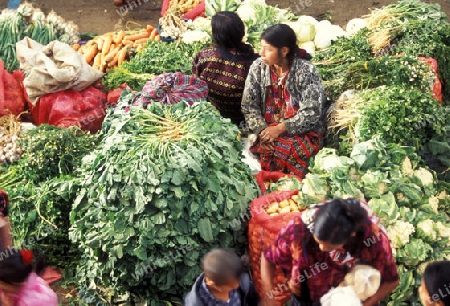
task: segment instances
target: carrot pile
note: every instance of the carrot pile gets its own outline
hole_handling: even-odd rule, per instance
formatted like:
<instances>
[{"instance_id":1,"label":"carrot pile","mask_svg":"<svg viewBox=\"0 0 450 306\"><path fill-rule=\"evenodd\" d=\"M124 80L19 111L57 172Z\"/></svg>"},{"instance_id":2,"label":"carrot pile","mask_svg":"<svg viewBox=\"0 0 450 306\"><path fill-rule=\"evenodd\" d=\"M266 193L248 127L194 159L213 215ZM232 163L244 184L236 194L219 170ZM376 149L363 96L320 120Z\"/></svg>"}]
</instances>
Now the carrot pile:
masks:
<instances>
[{"instance_id":1,"label":"carrot pile","mask_svg":"<svg viewBox=\"0 0 450 306\"><path fill-rule=\"evenodd\" d=\"M105 72L110 69L121 64L125 61L129 59L130 55L140 51L149 39L156 41L160 41L160 37L157 29L149 24L145 29L130 31L109 32L95 37L82 45L78 44L73 44L72 46L74 50L84 55L86 62L92 66L95 69Z\"/></svg>"}]
</instances>

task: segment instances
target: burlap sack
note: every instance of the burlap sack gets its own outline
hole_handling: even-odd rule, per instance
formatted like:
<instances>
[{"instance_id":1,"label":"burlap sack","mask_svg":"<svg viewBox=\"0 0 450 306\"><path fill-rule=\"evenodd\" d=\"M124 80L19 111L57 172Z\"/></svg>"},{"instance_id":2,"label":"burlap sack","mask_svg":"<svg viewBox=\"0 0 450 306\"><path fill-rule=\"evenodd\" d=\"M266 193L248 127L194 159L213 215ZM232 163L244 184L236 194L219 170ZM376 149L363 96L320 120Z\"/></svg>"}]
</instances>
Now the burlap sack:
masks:
<instances>
[{"instance_id":1,"label":"burlap sack","mask_svg":"<svg viewBox=\"0 0 450 306\"><path fill-rule=\"evenodd\" d=\"M79 91L83 90L101 78L103 73L92 68L85 60L83 55L75 51L67 44L57 41L53 41L45 46L25 36L24 39L16 43L16 52L20 65L20 69L25 73L24 86L28 94L29 99L34 106L39 97L47 93L52 93L67 89L73 89Z\"/></svg>"}]
</instances>

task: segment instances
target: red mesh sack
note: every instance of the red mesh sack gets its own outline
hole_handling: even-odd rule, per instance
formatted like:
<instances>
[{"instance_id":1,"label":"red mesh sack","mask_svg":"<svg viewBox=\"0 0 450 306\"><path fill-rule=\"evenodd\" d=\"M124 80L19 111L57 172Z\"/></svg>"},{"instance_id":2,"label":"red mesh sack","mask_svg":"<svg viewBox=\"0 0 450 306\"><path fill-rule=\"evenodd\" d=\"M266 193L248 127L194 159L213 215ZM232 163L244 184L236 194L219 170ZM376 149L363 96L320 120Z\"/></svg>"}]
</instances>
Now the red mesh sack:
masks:
<instances>
[{"instance_id":1,"label":"red mesh sack","mask_svg":"<svg viewBox=\"0 0 450 306\"><path fill-rule=\"evenodd\" d=\"M23 83L24 78L22 72L17 70L11 73L4 69L4 63L0 58L0 117L6 115L12 114L17 116L25 110L29 103L27 94L24 88Z\"/></svg>"},{"instance_id":2,"label":"red mesh sack","mask_svg":"<svg viewBox=\"0 0 450 306\"><path fill-rule=\"evenodd\" d=\"M417 57L421 60L427 63L433 71L435 75L435 80L432 91L433 95L440 103L442 106L442 84L438 76L438 65L437 61L433 58L421 57Z\"/></svg>"},{"instance_id":3,"label":"red mesh sack","mask_svg":"<svg viewBox=\"0 0 450 306\"><path fill-rule=\"evenodd\" d=\"M252 279L259 294L262 299L266 298L267 292L264 292L261 280L261 271L260 266L261 254L270 244L274 242L280 230L286 226L290 220L296 216L300 216L301 212L294 212L286 213L275 216L270 216L265 212L265 208L270 204L274 202L279 202L299 193L297 189L292 191L275 191L257 198L252 201L250 209L251 215L248 226L249 252L250 264L252 272ZM281 268L277 266L274 276L274 287L280 289L277 296L273 297L277 306L283 306L290 298L291 293L288 285L288 281L285 276Z\"/></svg>"},{"instance_id":4,"label":"red mesh sack","mask_svg":"<svg viewBox=\"0 0 450 306\"><path fill-rule=\"evenodd\" d=\"M35 124L40 125L45 123L63 128L71 126L78 126L82 129L95 133L101 129L103 121L106 115L106 94L92 86L91 86L80 92L71 89L42 95L32 110L32 116Z\"/></svg>"},{"instance_id":5,"label":"red mesh sack","mask_svg":"<svg viewBox=\"0 0 450 306\"><path fill-rule=\"evenodd\" d=\"M287 174L283 172L277 171L268 171L262 170L253 176L255 177L255 178L260 188L262 194L265 194L267 190L265 183L271 180L275 182L277 182L280 178L287 177L291 177L296 175L291 174ZM301 181L300 177L299 180Z\"/></svg>"}]
</instances>

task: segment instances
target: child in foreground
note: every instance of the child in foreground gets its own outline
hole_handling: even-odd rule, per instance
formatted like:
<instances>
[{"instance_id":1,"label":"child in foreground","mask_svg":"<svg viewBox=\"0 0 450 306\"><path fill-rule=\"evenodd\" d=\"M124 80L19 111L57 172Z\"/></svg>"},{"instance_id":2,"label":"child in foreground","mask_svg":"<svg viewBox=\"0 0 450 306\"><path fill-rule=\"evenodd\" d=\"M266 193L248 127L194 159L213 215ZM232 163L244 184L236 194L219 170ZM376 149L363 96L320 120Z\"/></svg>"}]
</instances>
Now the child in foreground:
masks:
<instances>
[{"instance_id":1,"label":"child in foreground","mask_svg":"<svg viewBox=\"0 0 450 306\"><path fill-rule=\"evenodd\" d=\"M219 305L242 306L258 306L259 298L253 284L250 280L248 274L243 272L244 268L241 260L233 251L226 249L214 249L206 254L202 261L202 268L203 272L197 279L192 288L191 292L186 295L184 306L214 306Z\"/></svg>"},{"instance_id":2,"label":"child in foreground","mask_svg":"<svg viewBox=\"0 0 450 306\"><path fill-rule=\"evenodd\" d=\"M44 280L35 273L33 269L33 253L28 250L20 250L13 248L7 249L0 249L0 251L3 256L0 261L0 305L5 306L58 306L57 296Z\"/></svg>"}]
</instances>

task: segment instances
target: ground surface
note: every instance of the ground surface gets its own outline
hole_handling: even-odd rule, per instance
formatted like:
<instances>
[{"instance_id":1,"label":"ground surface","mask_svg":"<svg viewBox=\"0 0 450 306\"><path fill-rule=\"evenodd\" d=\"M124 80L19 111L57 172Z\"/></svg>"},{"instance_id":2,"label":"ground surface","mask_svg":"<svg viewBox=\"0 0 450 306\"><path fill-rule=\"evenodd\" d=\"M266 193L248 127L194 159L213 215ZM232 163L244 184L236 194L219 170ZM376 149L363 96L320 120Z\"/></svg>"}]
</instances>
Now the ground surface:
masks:
<instances>
[{"instance_id":1,"label":"ground surface","mask_svg":"<svg viewBox=\"0 0 450 306\"><path fill-rule=\"evenodd\" d=\"M129 10L125 14L121 14L113 5L113 0L31 0L30 2L41 9L46 13L53 9L59 15L67 20L71 20L78 25L81 32L98 33L103 33L118 29L133 28L148 24L157 25L160 16L162 0L133 0L136 4L131 6L133 10ZM326 14L331 19L332 23L345 26L348 20L368 14L371 8L379 8L395 1L389 0L380 0L376 1L364 0L266 0L266 3L284 8L289 7L296 15L304 15L318 16ZM423 1L430 3L438 3L446 14L450 17L450 0L435 0L433 1ZM0 8L6 8L8 0L0 0Z\"/></svg>"}]
</instances>

